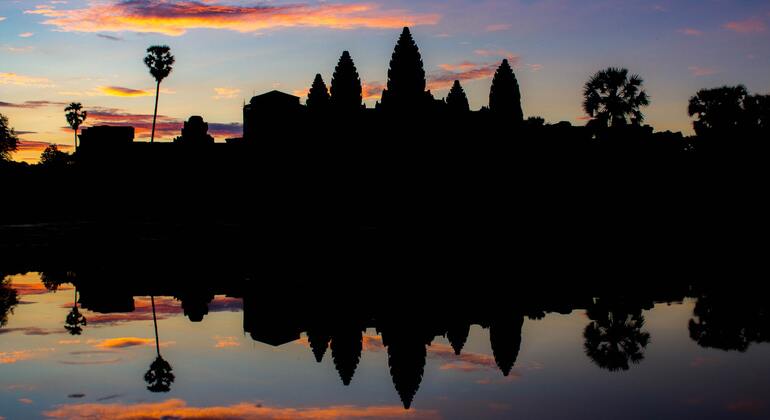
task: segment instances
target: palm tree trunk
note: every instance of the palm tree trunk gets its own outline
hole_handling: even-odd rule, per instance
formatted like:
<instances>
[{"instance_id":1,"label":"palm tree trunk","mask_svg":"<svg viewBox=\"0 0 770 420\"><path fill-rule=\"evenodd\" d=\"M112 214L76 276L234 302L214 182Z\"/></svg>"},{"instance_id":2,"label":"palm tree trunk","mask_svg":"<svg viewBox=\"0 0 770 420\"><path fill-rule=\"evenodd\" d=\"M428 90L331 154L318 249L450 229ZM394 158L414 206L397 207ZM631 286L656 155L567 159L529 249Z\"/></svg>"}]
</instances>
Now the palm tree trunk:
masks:
<instances>
[{"instance_id":1,"label":"palm tree trunk","mask_svg":"<svg viewBox=\"0 0 770 420\"><path fill-rule=\"evenodd\" d=\"M78 142L77 133L77 129L75 129L74 132L74 144L75 150L77 153L78 147Z\"/></svg>"},{"instance_id":2,"label":"palm tree trunk","mask_svg":"<svg viewBox=\"0 0 770 420\"><path fill-rule=\"evenodd\" d=\"M153 120L151 138L151 143L155 142L154 141L154 134L155 130L157 113L158 105L159 93L159 89L160 81L158 81L156 87L156 96L154 112L153 116Z\"/></svg>"},{"instance_id":3,"label":"palm tree trunk","mask_svg":"<svg viewBox=\"0 0 770 420\"><path fill-rule=\"evenodd\" d=\"M151 301L153 313L153 318L155 334L156 344L156 350L158 357L160 357L159 346L158 330L157 323L155 307L154 300L154 296L151 296Z\"/></svg>"}]
</instances>

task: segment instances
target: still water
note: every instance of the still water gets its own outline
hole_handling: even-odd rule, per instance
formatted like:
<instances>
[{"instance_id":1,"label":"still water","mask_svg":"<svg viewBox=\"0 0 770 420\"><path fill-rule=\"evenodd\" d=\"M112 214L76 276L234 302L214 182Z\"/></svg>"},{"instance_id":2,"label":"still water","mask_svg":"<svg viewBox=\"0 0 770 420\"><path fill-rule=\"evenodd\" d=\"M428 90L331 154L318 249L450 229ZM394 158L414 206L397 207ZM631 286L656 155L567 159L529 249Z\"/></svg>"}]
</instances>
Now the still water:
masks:
<instances>
[{"instance_id":1,"label":"still water","mask_svg":"<svg viewBox=\"0 0 770 420\"><path fill-rule=\"evenodd\" d=\"M148 419L152 418L337 419L379 418L440 419L491 418L595 419L770 418L770 306L754 292L725 294L714 291L658 287L643 298L620 297L542 300L523 311L511 308L477 313L437 304L420 319L368 314L358 319L353 311L333 320L299 306L264 309L270 296L168 291L168 296L139 296L111 290L78 290L66 279L53 282L43 274L29 273L6 276L0 289L0 418L11 419L58 418Z\"/></svg>"}]
</instances>

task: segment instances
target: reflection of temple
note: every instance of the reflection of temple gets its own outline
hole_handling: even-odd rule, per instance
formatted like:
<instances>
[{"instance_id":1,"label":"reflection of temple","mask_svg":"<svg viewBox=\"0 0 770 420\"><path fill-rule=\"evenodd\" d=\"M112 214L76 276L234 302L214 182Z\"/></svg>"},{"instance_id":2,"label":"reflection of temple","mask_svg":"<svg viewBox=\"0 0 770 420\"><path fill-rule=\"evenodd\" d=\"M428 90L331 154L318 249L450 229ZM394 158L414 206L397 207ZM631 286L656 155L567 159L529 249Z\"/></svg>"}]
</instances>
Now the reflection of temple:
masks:
<instances>
[{"instance_id":1,"label":"reflection of temple","mask_svg":"<svg viewBox=\"0 0 770 420\"><path fill-rule=\"evenodd\" d=\"M81 308L100 313L131 312L141 308L134 304L134 296L175 296L181 303L177 310L197 323L212 309L214 295L243 296L243 329L252 339L275 347L299 340L306 332L310 352L319 363L330 350L333 365L345 386L355 384L354 377L366 350L385 350L394 387L405 408L411 407L424 378L426 362L434 356L443 360L454 357L433 343L436 337L446 336L460 364L471 324L487 329L494 362L502 375L508 376L514 371L522 346L522 331L525 317L538 320L550 312L567 313L584 309L589 320L584 331L584 347L589 360L601 368L611 371L624 371L643 361L650 335L644 328L644 311L659 302L680 302L687 296L698 298L688 327L692 339L702 346L727 350L746 351L751 344L770 341L770 304L761 294L748 291L727 293L724 287L674 284L669 287L643 287L636 285L630 288L598 286L566 287L555 293L547 287L520 287L516 296L527 296L514 301L508 299L455 297L451 298L410 300L400 293L380 299L368 299L364 305L355 306L356 302L336 290L332 293L312 292L288 293L286 289L272 290L266 281L251 285L246 281L223 281L211 274L196 278L189 273L178 273L178 281L171 281L169 273L153 274L167 279L165 284L149 274L142 280L128 272L128 278L107 285L104 273L85 270L78 274L64 267L54 267L52 272L69 272L67 276L47 274L43 277L50 283L56 278L73 283L79 291ZM12 285L4 283L0 289L0 317L15 303L1 297L13 295ZM363 332L373 329L381 335L382 346L376 337L366 337ZM447 308L455 308L446 315L436 315ZM115 269L112 278L119 278L122 272ZM206 282L204 278L217 278L217 282ZM36 267L25 267L19 270L34 271ZM484 367L495 366L485 362Z\"/></svg>"}]
</instances>

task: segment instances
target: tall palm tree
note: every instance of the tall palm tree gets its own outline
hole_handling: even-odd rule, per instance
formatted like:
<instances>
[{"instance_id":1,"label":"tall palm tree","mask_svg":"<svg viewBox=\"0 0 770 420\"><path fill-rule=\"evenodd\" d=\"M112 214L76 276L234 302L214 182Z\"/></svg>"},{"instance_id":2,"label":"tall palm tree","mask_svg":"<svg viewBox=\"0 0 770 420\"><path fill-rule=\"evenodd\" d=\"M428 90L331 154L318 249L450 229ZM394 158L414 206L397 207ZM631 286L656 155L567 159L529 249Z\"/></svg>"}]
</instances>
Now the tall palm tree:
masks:
<instances>
[{"instance_id":1,"label":"tall palm tree","mask_svg":"<svg viewBox=\"0 0 770 420\"><path fill-rule=\"evenodd\" d=\"M158 333L157 320L154 300L154 296L151 297L156 346L156 352L157 356L144 376L144 380L148 383L147 389L152 392L169 392L174 381L175 377L172 371L172 366L162 358L160 351Z\"/></svg>"},{"instance_id":2,"label":"tall palm tree","mask_svg":"<svg viewBox=\"0 0 770 420\"><path fill-rule=\"evenodd\" d=\"M75 148L76 152L78 147L77 134L79 128L86 119L87 117L87 111L82 109L82 104L73 102L68 105L65 109L65 113L66 119L71 128L74 130Z\"/></svg>"},{"instance_id":3,"label":"tall palm tree","mask_svg":"<svg viewBox=\"0 0 770 420\"><path fill-rule=\"evenodd\" d=\"M595 73L584 86L584 98L583 107L585 112L603 126L621 126L626 125L630 122L635 125L640 124L644 121L644 115L639 108L650 105L650 99L643 87L643 80L639 75L633 74L629 76L629 71L624 68L615 68L611 67Z\"/></svg>"},{"instance_id":4,"label":"tall palm tree","mask_svg":"<svg viewBox=\"0 0 770 420\"><path fill-rule=\"evenodd\" d=\"M161 81L167 77L170 73L175 60L174 56L170 52L170 47L164 45L162 46L150 46L147 50L147 54L144 59L144 62L147 66L151 74L155 79L157 83L156 88L156 95L151 138L151 143L154 142L154 136L158 106L159 88Z\"/></svg>"}]
</instances>

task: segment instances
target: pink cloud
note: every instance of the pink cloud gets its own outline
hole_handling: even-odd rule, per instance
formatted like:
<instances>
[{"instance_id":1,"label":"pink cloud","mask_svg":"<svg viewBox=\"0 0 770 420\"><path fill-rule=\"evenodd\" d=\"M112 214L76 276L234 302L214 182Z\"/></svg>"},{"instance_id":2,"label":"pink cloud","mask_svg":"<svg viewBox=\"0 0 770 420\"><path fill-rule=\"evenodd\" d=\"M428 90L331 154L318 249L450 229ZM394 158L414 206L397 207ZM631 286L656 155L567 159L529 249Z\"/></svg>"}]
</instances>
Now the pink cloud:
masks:
<instances>
[{"instance_id":1,"label":"pink cloud","mask_svg":"<svg viewBox=\"0 0 770 420\"><path fill-rule=\"evenodd\" d=\"M704 35L703 31L693 28L684 28L677 31L679 32L679 33L687 36L691 36L695 37Z\"/></svg>"},{"instance_id":2,"label":"pink cloud","mask_svg":"<svg viewBox=\"0 0 770 420\"><path fill-rule=\"evenodd\" d=\"M247 33L252 33L270 29L293 27L321 27L335 29L376 28L399 28L404 26L431 25L438 23L440 16L435 14L417 14L398 9L384 10L376 3L337 4L322 2L318 4L292 4L276 5L268 3L251 6L228 5L213 1L184 1L170 2L163 0L133 0L107 3L92 3L87 7L79 9L58 10L50 6L24 11L28 14L40 15L48 18L41 23L56 26L60 31L73 32L118 32L127 31L143 33L159 33L171 36L179 36L191 29L221 29Z\"/></svg>"},{"instance_id":3,"label":"pink cloud","mask_svg":"<svg viewBox=\"0 0 770 420\"><path fill-rule=\"evenodd\" d=\"M697 77L701 77L706 76L717 74L718 72L716 69L707 67L693 66L688 67L688 68L693 76Z\"/></svg>"},{"instance_id":4,"label":"pink cloud","mask_svg":"<svg viewBox=\"0 0 770 420\"><path fill-rule=\"evenodd\" d=\"M486 32L497 32L509 30L511 28L511 24L490 24L485 27Z\"/></svg>"},{"instance_id":5,"label":"pink cloud","mask_svg":"<svg viewBox=\"0 0 770 420\"><path fill-rule=\"evenodd\" d=\"M734 21L728 22L723 25L723 28L735 32L744 34L761 33L765 32L767 28L765 22L761 19L757 17L753 17L748 19L740 21Z\"/></svg>"}]
</instances>

